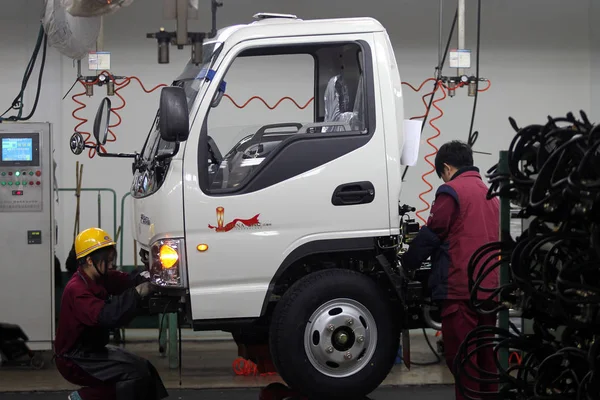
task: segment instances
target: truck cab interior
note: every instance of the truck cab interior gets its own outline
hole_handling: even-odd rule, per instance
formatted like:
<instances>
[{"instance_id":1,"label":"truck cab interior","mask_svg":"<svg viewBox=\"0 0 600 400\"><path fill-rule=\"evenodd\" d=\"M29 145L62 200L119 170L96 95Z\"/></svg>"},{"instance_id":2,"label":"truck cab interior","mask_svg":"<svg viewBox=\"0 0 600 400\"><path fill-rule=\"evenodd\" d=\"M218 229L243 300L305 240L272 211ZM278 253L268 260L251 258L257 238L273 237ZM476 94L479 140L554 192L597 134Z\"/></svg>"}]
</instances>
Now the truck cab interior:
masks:
<instances>
[{"instance_id":1,"label":"truck cab interior","mask_svg":"<svg viewBox=\"0 0 600 400\"><path fill-rule=\"evenodd\" d=\"M249 176L285 142L293 139L298 135L311 135L342 134L346 132L359 132L364 130L365 102L365 94L363 78L363 54L361 46L356 43L264 48L248 50L242 53L237 57L251 57L284 54L310 54L314 60L314 113L312 121L284 121L251 127L244 131L245 135L229 151L218 148L210 131L204 132L207 136L208 155L209 187L214 190L235 188L246 181ZM212 103L218 107L219 101L214 101L221 94L217 93ZM206 118L203 129L208 131ZM229 87L233 82L226 82Z\"/></svg>"}]
</instances>

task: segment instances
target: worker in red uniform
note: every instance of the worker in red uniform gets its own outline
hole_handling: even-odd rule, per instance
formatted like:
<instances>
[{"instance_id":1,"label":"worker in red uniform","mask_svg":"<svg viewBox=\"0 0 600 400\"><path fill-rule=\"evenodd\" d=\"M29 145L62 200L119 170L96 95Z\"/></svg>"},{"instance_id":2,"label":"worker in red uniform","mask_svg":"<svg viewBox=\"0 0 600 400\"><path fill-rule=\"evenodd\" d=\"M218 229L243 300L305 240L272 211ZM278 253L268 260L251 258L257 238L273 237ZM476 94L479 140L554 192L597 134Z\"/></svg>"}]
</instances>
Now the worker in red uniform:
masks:
<instances>
[{"instance_id":1,"label":"worker in red uniform","mask_svg":"<svg viewBox=\"0 0 600 400\"><path fill-rule=\"evenodd\" d=\"M124 326L136 315L142 299L152 293L153 289L148 277L138 271L130 275L113 269L112 265L116 257L116 244L106 232L97 228L91 228L80 233L75 240L75 249L79 267L65 287L61 302L60 315L54 348L57 369L66 380L83 388L69 395L69 400L154 400L168 397L167 392L154 366L148 361L121 348L109 346L109 330Z\"/></svg>"},{"instance_id":2,"label":"worker in red uniform","mask_svg":"<svg viewBox=\"0 0 600 400\"><path fill-rule=\"evenodd\" d=\"M419 268L423 262L431 256L432 272L429 282L433 300L441 306L442 331L447 365L455 375L454 359L461 344L468 333L479 325L496 326L496 314L480 315L472 308L468 286L468 265L471 257L482 245L499 240L499 201L495 198L488 200L486 196L488 189L484 183L477 168L473 166L473 157L471 148L467 144L457 141L451 141L440 147L435 159L435 168L437 175L445 182L437 190L426 226L422 227L401 260L403 267L409 270ZM482 370L493 373L497 371L492 348L488 347L477 352L472 361ZM473 379L466 378L464 372L460 378L463 385L471 390L487 392L498 390L494 385L480 384ZM497 269L484 280L482 288L494 288L498 286ZM473 368L467 367L467 373L476 378L488 378ZM456 399L464 399L457 387Z\"/></svg>"}]
</instances>

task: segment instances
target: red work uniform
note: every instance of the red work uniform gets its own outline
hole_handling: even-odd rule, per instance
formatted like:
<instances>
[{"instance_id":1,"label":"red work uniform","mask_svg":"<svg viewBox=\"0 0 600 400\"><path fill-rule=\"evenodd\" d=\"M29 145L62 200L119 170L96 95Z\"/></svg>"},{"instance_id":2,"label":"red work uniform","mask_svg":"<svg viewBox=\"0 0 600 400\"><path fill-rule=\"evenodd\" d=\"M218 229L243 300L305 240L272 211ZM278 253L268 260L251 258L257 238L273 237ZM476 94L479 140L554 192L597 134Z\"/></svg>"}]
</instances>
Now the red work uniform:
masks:
<instances>
[{"instance_id":1,"label":"red work uniform","mask_svg":"<svg viewBox=\"0 0 600 400\"><path fill-rule=\"evenodd\" d=\"M71 278L65 287L61 301L60 316L54 347L57 369L66 380L76 385L84 387L78 393L84 400L137 399L162 399L169 396L156 370L150 362L118 347L108 346L110 329L122 327L136 316L141 299L134 287L147 280L136 272L131 275L117 271L108 271L106 276L93 280L80 267Z\"/></svg>"},{"instance_id":2,"label":"red work uniform","mask_svg":"<svg viewBox=\"0 0 600 400\"><path fill-rule=\"evenodd\" d=\"M432 272L429 282L433 300L441 304L442 330L446 362L454 374L454 358L466 335L478 326L496 326L496 314L480 315L471 306L468 285L468 265L471 257L482 245L499 240L499 201L495 198L488 201L486 197L488 189L482 180L477 167L469 167L458 170L450 181L439 187L426 225L419 232L402 258L403 267L409 269L419 268L422 262L431 256ZM477 353L473 360L482 370L493 373L497 371L492 348L488 347ZM472 379L465 379L463 373L462 384L472 390L487 392L498 390L494 385L479 384ZM483 288L498 287L498 272L496 268L483 282ZM481 377L476 370L467 367L466 372L476 378ZM462 395L456 388L456 399L464 399Z\"/></svg>"}]
</instances>

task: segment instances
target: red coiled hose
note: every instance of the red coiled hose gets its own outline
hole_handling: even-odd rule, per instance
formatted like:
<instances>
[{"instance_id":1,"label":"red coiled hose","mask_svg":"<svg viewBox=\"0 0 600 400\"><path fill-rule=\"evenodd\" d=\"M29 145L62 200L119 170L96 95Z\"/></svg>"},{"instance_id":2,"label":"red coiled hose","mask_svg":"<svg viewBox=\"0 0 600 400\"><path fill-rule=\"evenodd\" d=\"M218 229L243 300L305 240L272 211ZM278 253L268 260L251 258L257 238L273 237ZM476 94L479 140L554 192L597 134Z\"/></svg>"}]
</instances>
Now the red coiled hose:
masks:
<instances>
[{"instance_id":1,"label":"red coiled hose","mask_svg":"<svg viewBox=\"0 0 600 400\"><path fill-rule=\"evenodd\" d=\"M84 87L98 84L100 75L106 75L116 84L115 95L121 100L122 104L117 107L111 107L111 113L117 117L117 122L109 126L108 133L107 142L114 142L118 139L113 130L122 123L122 118L118 112L124 108L127 103L124 97L118 92L130 84L133 79L138 82L145 93L151 93L158 89L168 85L162 84L156 86L151 89L147 89L143 84L139 78L134 76L126 77L119 82L114 77L109 71L102 71L95 80L91 82L79 81ZM72 100L80 106L73 111L72 114L73 118L79 122L75 128L75 132L78 132L84 136L84 141L86 145L94 145L90 133L79 129L88 122L88 119L77 116L76 114L80 111L86 108L86 104L82 103L78 98L85 95L86 91L72 96ZM88 154L89 158L93 158L96 154L96 148L90 148ZM100 146L100 151L106 153L104 146Z\"/></svg>"},{"instance_id":2,"label":"red coiled hose","mask_svg":"<svg viewBox=\"0 0 600 400\"><path fill-rule=\"evenodd\" d=\"M437 91L441 89L442 95L440 98L433 100L432 105L440 114L429 120L429 125L434 129L435 133L426 139L427 142L433 151L424 157L426 163L430 165L432 168L421 176L422 181L428 186L428 189L420 193L418 197L426 206L416 212L416 216L426 225L426 220L420 215L429 210L431 205L424 197L433 190L433 187L426 178L435 171L435 167L434 163L430 161L430 158L435 156L439 149L434 145L432 141L441 135L441 130L433 123L442 117L444 113L437 103L447 98L446 90L449 88L440 80L436 80L435 78L428 78L417 88L410 84L405 82L401 83L409 87L414 91L419 92L426 83L431 81L435 82L435 87L433 91L422 96L422 100L425 106L426 110L424 115L417 116L410 118L411 120L424 118L428 114L427 107L428 105L425 99L431 96L435 96ZM491 81L487 80L488 85L483 89L479 89L478 92L486 92L491 86ZM456 86L459 88L466 85L461 82Z\"/></svg>"}]
</instances>

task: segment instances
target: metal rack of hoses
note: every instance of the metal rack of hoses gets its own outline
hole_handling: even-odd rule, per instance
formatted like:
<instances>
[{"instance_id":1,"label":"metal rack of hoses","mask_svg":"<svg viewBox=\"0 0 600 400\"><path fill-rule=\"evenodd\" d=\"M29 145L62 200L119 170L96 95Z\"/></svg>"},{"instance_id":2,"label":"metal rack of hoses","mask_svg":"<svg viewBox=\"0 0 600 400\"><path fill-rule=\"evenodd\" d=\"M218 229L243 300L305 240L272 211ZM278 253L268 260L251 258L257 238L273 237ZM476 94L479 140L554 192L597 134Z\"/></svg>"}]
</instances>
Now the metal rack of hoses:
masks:
<instances>
[{"instance_id":1,"label":"metal rack of hoses","mask_svg":"<svg viewBox=\"0 0 600 400\"><path fill-rule=\"evenodd\" d=\"M519 127L513 119L508 119L516 133L507 151L500 152L500 162L488 171L490 186L488 198L499 196L501 205L501 241L482 246L472 257L469 266L469 285L473 305L479 313L499 312L499 326L478 327L471 332L462 344L455 358L456 383L467 399L559 399L600 400L600 152L600 125L592 124L583 111L577 117L572 113L556 118L550 117L543 123ZM479 377L474 379L472 372L478 367L471 362L474 350L491 347L497 356L498 371L479 371ZM527 221L527 227L519 237L513 238L508 231L507 218L511 204L520 208L518 218ZM529 328L522 332L507 319L508 308L519 310ZM496 288L482 287L483 278L492 271L500 267L500 285ZM507 353L520 352L519 362L508 363Z\"/></svg>"}]
</instances>

